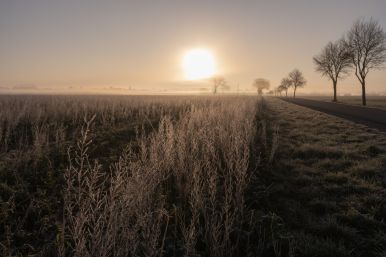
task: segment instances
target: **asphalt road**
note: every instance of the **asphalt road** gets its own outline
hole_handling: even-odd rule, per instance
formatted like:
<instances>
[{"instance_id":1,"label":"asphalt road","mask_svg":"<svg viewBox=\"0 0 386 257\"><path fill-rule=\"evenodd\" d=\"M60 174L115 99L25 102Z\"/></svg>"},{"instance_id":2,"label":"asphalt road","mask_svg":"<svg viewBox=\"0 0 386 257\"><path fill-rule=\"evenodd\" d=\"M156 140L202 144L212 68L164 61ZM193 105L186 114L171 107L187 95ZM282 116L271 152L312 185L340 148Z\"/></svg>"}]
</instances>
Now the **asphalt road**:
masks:
<instances>
[{"instance_id":1,"label":"asphalt road","mask_svg":"<svg viewBox=\"0 0 386 257\"><path fill-rule=\"evenodd\" d=\"M386 132L386 110L382 109L366 107L356 106L345 104L330 102L319 101L300 98L281 98L282 100L312 109L332 115L342 118L377 129L381 131Z\"/></svg>"}]
</instances>

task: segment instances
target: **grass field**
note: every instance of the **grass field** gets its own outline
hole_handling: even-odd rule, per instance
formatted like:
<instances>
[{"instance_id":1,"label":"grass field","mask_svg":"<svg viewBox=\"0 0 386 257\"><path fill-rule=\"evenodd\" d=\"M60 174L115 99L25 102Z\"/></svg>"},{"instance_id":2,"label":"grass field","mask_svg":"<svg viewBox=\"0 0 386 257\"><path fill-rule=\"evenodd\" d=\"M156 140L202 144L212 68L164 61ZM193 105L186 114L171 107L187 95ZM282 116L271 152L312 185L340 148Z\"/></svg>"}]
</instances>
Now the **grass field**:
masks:
<instances>
[{"instance_id":1,"label":"grass field","mask_svg":"<svg viewBox=\"0 0 386 257\"><path fill-rule=\"evenodd\" d=\"M367 127L282 101L271 98L267 103L274 127L279 125L279 146L274 165L271 169L272 175L271 186L266 196L276 214L283 218L286 227L294 237L298 251L297 256L386 256L386 236L385 232L386 202L386 134L380 133Z\"/></svg>"},{"instance_id":2,"label":"grass field","mask_svg":"<svg viewBox=\"0 0 386 257\"><path fill-rule=\"evenodd\" d=\"M380 256L386 255L386 135L366 127L273 98L260 100L255 96L53 96L2 96L0 100L0 252L3 256Z\"/></svg>"},{"instance_id":3,"label":"grass field","mask_svg":"<svg viewBox=\"0 0 386 257\"><path fill-rule=\"evenodd\" d=\"M367 96L367 106L370 107L382 108L386 108L386 96ZM355 105L362 105L362 100L361 96L338 96L338 102ZM309 99L324 101L332 101L332 96L301 96L301 97Z\"/></svg>"}]
</instances>

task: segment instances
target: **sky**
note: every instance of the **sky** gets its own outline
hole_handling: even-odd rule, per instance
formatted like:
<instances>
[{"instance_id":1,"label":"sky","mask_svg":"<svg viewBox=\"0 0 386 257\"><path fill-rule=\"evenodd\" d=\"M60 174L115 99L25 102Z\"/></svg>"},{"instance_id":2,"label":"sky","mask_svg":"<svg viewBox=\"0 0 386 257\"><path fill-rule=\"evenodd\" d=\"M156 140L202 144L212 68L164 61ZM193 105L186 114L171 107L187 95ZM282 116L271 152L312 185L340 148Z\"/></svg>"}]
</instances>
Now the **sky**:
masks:
<instances>
[{"instance_id":1,"label":"sky","mask_svg":"<svg viewBox=\"0 0 386 257\"><path fill-rule=\"evenodd\" d=\"M33 90L38 91L63 92L82 91L125 92L129 89L141 92L189 92L205 90L211 86L208 81L187 81L184 77L181 63L185 52L193 48L205 48L214 54L218 75L224 76L233 91L238 86L241 91L252 91L252 79L261 77L269 80L273 88L294 68L300 69L307 80L307 85L299 93L332 93L331 82L316 73L312 59L324 45L343 36L356 19L373 17L386 29L386 1L382 0L270 0L221 0L160 0L156 1L140 0L0 0L0 92ZM386 69L369 72L367 83L367 93L386 92ZM360 84L352 73L348 78L339 82L338 93L360 94Z\"/></svg>"}]
</instances>

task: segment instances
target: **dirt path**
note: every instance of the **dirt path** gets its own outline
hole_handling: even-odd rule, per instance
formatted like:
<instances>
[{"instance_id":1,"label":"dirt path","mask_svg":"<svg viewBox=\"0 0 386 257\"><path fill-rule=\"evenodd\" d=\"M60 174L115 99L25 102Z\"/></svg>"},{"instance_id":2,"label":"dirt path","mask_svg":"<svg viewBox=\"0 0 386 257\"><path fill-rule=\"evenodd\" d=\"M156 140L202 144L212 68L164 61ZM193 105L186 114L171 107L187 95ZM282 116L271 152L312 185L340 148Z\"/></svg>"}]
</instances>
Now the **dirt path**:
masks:
<instances>
[{"instance_id":1,"label":"dirt path","mask_svg":"<svg viewBox=\"0 0 386 257\"><path fill-rule=\"evenodd\" d=\"M358 123L363 124L369 127L377 129L381 131L386 132L386 110L375 108L364 107L330 102L319 101L300 98L281 98L282 100L302 106L303 106L319 111L332 115L336 116Z\"/></svg>"}]
</instances>

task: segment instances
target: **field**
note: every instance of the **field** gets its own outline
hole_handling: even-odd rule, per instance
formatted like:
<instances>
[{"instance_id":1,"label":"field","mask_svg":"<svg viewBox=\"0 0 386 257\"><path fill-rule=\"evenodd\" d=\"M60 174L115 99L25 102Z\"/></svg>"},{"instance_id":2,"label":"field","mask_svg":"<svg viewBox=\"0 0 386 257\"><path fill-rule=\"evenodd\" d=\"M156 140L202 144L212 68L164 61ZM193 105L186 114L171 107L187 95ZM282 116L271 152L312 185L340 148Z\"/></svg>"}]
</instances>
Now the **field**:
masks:
<instances>
[{"instance_id":1,"label":"field","mask_svg":"<svg viewBox=\"0 0 386 257\"><path fill-rule=\"evenodd\" d=\"M384 256L386 248L385 220L386 214L386 174L386 134L331 116L302 107L271 98L268 104L272 119L279 128L279 145L275 164L272 168L272 186L267 194L268 201L274 205L274 211L278 216L282 217L287 228L294 237L299 251L298 256Z\"/></svg>"},{"instance_id":2,"label":"field","mask_svg":"<svg viewBox=\"0 0 386 257\"><path fill-rule=\"evenodd\" d=\"M0 248L2 256L380 256L386 256L386 134L337 118L273 98L259 99L254 96L1 96L0 102Z\"/></svg>"},{"instance_id":3,"label":"field","mask_svg":"<svg viewBox=\"0 0 386 257\"><path fill-rule=\"evenodd\" d=\"M367 106L370 107L382 108L385 109L386 107L386 96L367 96ZM362 100L361 96L338 96L338 102L355 105L362 105ZM332 96L300 96L309 99L324 101L330 101L332 100Z\"/></svg>"}]
</instances>

